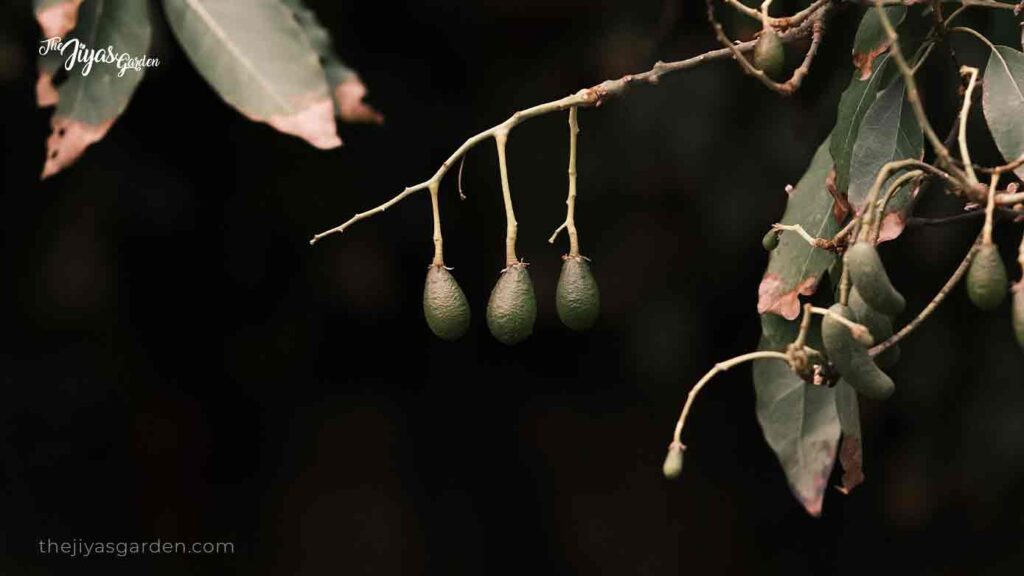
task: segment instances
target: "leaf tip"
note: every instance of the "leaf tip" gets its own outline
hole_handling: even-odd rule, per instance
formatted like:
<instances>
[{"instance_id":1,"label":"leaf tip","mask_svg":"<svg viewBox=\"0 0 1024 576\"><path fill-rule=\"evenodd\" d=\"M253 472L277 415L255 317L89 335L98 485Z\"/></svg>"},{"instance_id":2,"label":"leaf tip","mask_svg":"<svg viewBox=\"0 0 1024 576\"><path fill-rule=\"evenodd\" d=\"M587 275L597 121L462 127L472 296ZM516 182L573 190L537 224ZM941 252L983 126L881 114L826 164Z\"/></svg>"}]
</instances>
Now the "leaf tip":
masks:
<instances>
[{"instance_id":1,"label":"leaf tip","mask_svg":"<svg viewBox=\"0 0 1024 576\"><path fill-rule=\"evenodd\" d=\"M332 149L342 145L342 140L338 135L333 116L333 106L329 99L321 99L294 113L285 115L275 115L264 120L272 127L284 133L300 137L318 149Z\"/></svg>"},{"instance_id":2,"label":"leaf tip","mask_svg":"<svg viewBox=\"0 0 1024 576\"><path fill-rule=\"evenodd\" d=\"M51 122L52 130L51 134L48 138L46 156L40 180L44 180L74 163L82 154L87 147L103 138L109 130L115 120L111 119L98 125L93 125L59 116L54 116Z\"/></svg>"},{"instance_id":3,"label":"leaf tip","mask_svg":"<svg viewBox=\"0 0 1024 576\"><path fill-rule=\"evenodd\" d=\"M36 12L36 18L45 38L62 37L76 27L79 7L83 0L66 0L41 9Z\"/></svg>"}]
</instances>

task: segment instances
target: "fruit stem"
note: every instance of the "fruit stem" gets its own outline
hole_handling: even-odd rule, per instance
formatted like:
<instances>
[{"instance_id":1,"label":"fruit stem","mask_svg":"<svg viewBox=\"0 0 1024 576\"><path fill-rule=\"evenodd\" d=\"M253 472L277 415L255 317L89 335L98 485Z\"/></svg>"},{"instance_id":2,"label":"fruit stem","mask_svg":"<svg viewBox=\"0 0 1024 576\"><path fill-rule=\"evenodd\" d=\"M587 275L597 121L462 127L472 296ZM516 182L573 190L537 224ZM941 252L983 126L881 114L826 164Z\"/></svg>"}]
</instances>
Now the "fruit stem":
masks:
<instances>
[{"instance_id":1,"label":"fruit stem","mask_svg":"<svg viewBox=\"0 0 1024 576\"><path fill-rule=\"evenodd\" d=\"M965 92L960 116L958 134L958 142L967 178L970 184L973 185L978 183L977 177L970 156L967 144L967 136L966 132L968 117L972 102L972 95L977 82L979 71L977 68L962 66L960 69L960 74L969 76L968 84Z\"/></svg>"},{"instance_id":2,"label":"fruit stem","mask_svg":"<svg viewBox=\"0 0 1024 576\"><path fill-rule=\"evenodd\" d=\"M877 356L907 336L933 312L966 274L975 255L983 240L984 233L981 233L966 254L958 267L932 300L914 319L885 341L872 347L869 352L872 357Z\"/></svg>"},{"instance_id":3,"label":"fruit stem","mask_svg":"<svg viewBox=\"0 0 1024 576\"><path fill-rule=\"evenodd\" d=\"M679 418L676 424L673 436L673 442L681 444L680 437L688 415L694 400L704 386L717 374L728 370L740 364L750 361L768 359L776 359L788 362L789 357L785 353L773 351L757 351L732 358L717 364L701 378L689 393Z\"/></svg>"},{"instance_id":4,"label":"fruit stem","mask_svg":"<svg viewBox=\"0 0 1024 576\"><path fill-rule=\"evenodd\" d=\"M898 191L909 181L917 178L924 173L920 170L912 170L901 175L895 178L888 188L881 202L879 202L875 210L875 215L869 237L873 243L877 244L884 218L886 208L888 204Z\"/></svg>"},{"instance_id":5,"label":"fruit stem","mask_svg":"<svg viewBox=\"0 0 1024 576\"><path fill-rule=\"evenodd\" d=\"M508 129L495 131L494 136L498 154L499 166L507 225L506 238L506 267L519 263L515 248L517 234L517 223L514 212L509 183L506 156L506 149Z\"/></svg>"},{"instance_id":6,"label":"fruit stem","mask_svg":"<svg viewBox=\"0 0 1024 576\"><path fill-rule=\"evenodd\" d=\"M990 176L990 181L985 212L985 220L982 233L983 235L983 244L992 244L992 239L993 219L995 203L995 194L1001 174L1000 172L995 172Z\"/></svg>"},{"instance_id":7,"label":"fruit stem","mask_svg":"<svg viewBox=\"0 0 1024 576\"><path fill-rule=\"evenodd\" d=\"M433 217L433 231L434 253L432 264L436 266L444 266L443 253L443 242L439 210L439 182L432 182L429 186Z\"/></svg>"},{"instance_id":8,"label":"fruit stem","mask_svg":"<svg viewBox=\"0 0 1024 576\"><path fill-rule=\"evenodd\" d=\"M577 116L577 107L573 106L569 111L569 132L570 138L568 172L568 196L566 201L567 209L565 221L556 229L549 239L549 243L553 243L561 230L566 229L570 242L570 250L568 256L573 257L579 256L579 247L578 234L574 220L574 214L577 188L576 183L577 178L576 163L577 137L579 130Z\"/></svg>"}]
</instances>

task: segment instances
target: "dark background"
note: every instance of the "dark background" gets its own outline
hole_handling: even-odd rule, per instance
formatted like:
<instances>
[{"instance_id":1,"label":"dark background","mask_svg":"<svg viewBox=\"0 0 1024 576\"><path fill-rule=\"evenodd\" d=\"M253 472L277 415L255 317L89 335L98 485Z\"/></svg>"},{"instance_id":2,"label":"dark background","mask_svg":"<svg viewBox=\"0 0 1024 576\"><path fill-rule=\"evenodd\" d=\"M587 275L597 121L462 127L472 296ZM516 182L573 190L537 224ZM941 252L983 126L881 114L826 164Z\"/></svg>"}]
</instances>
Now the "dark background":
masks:
<instances>
[{"instance_id":1,"label":"dark background","mask_svg":"<svg viewBox=\"0 0 1024 576\"><path fill-rule=\"evenodd\" d=\"M613 77L716 47L698 2L491 1L474 3L312 2L346 59L359 70L388 120L384 127L339 126L346 146L326 153L247 119L223 103L195 72L161 24L154 51L163 63L148 72L126 114L74 167L40 184L49 113L34 107L34 52L38 35L28 2L5 2L0 10L0 108L3 120L0 280L0 567L10 574L82 574L98 569L153 574L554 574L945 573L1020 574L1024 559L1024 361L1012 338L1007 307L979 314L959 291L904 345L893 399L864 406L866 483L847 498L829 489L822 519L812 519L796 504L756 422L749 368L724 374L701 395L687 429L687 468L677 484L662 479L660 465L685 392L715 362L753 349L759 333L756 287L768 258L758 240L784 210L786 183L795 183L834 121L835 104L851 73L849 50L860 9L843 10L833 19L817 63L798 96L781 99L724 61L680 74L581 114L579 232L603 292L602 318L591 333L575 335L559 325L552 303L565 237L552 247L545 240L564 217L567 125L562 113L531 121L513 131L509 152L522 255L529 262L540 305L535 335L523 345L505 348L487 333L483 308L502 263L504 221L493 145L470 152L463 177L468 199L459 202L452 175L443 184L446 259L474 306L471 333L455 344L433 338L422 319L421 287L432 252L428 195L422 194L311 249L309 237L429 176L463 139L520 109ZM883 252L914 314L953 270L981 224L976 222L909 230ZM233 540L234 556L72 560L39 554L37 541ZM921 73L936 127L944 134L954 113L955 67L939 51ZM921 205L926 214L954 214L959 204L934 191ZM1010 264L1021 225L996 231ZM996 163L983 128L978 128L978 161ZM963 59L983 65L985 53L961 40ZM734 36L751 37L751 22L727 18ZM1014 22L1005 15L1000 28L1012 42ZM799 2L777 2L780 13L794 11ZM987 27L984 14L963 21Z\"/></svg>"}]
</instances>

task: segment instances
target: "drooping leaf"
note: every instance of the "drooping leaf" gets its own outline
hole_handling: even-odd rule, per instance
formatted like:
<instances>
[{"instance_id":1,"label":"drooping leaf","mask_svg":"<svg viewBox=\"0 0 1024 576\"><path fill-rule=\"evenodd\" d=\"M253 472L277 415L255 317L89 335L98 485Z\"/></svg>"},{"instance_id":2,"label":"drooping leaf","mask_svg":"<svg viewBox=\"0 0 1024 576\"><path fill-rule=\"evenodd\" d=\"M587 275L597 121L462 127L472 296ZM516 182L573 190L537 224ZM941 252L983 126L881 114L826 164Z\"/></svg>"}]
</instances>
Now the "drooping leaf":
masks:
<instances>
[{"instance_id":1,"label":"drooping leaf","mask_svg":"<svg viewBox=\"0 0 1024 576\"><path fill-rule=\"evenodd\" d=\"M37 105L41 108L51 107L57 104L59 100L59 94L55 85L55 77L61 66L63 61L59 52L54 51L50 51L43 55L38 56L37 61L38 73L35 92L36 94Z\"/></svg>"},{"instance_id":2,"label":"drooping leaf","mask_svg":"<svg viewBox=\"0 0 1024 576\"><path fill-rule=\"evenodd\" d=\"M871 76L875 59L891 47L891 42L885 31L880 17L876 8L870 6L865 12L858 27L853 46L853 64L860 71L860 80L866 80ZM883 8L895 29L902 22L906 14L906 6L896 5Z\"/></svg>"},{"instance_id":3,"label":"drooping leaf","mask_svg":"<svg viewBox=\"0 0 1024 576\"><path fill-rule=\"evenodd\" d=\"M842 440L839 450L839 457L840 463L843 468L842 483L838 488L843 494L848 494L864 481L861 427L858 400L856 392L846 381L841 379L834 387L837 412L842 433Z\"/></svg>"},{"instance_id":4,"label":"drooping leaf","mask_svg":"<svg viewBox=\"0 0 1024 576\"><path fill-rule=\"evenodd\" d=\"M44 38L65 37L69 31L75 28L79 10L82 0L33 0L33 7L35 15L43 34Z\"/></svg>"},{"instance_id":5,"label":"drooping leaf","mask_svg":"<svg viewBox=\"0 0 1024 576\"><path fill-rule=\"evenodd\" d=\"M52 132L47 141L47 155L42 174L43 179L53 175L77 160L87 147L103 137L126 107L143 75L144 69L120 68L116 63L94 62L90 69L79 62L68 69L68 78L58 88L59 102L51 120ZM135 57L142 57L149 48L151 37L149 2L124 2L116 0L89 0L82 5L78 15L78 24L67 41L77 40L79 49L113 47L117 54L125 53ZM71 58L73 48L65 48L63 58Z\"/></svg>"},{"instance_id":6,"label":"drooping leaf","mask_svg":"<svg viewBox=\"0 0 1024 576\"><path fill-rule=\"evenodd\" d=\"M812 247L796 233L782 233L778 247L772 251L767 269L759 286L758 310L759 314L774 313L791 320L796 318L800 312L799 296L813 294L824 271L830 267L835 257L832 252ZM829 151L829 142L827 138L817 150L807 170L790 194L781 224L800 224L810 235L821 238L829 238L839 231L839 226L832 214L834 200L825 185L832 166L832 161Z\"/></svg>"},{"instance_id":7,"label":"drooping leaf","mask_svg":"<svg viewBox=\"0 0 1024 576\"><path fill-rule=\"evenodd\" d=\"M753 377L756 395L756 413L766 440L779 460L794 495L811 516L820 516L824 496L833 467L840 436L840 428L834 389L807 383L791 370L785 361L766 360L753 363ZM762 315L762 337L759 349L781 350L797 336L797 322L788 322L772 314ZM809 336L810 345L820 345L820 323L816 322Z\"/></svg>"},{"instance_id":8,"label":"drooping leaf","mask_svg":"<svg viewBox=\"0 0 1024 576\"><path fill-rule=\"evenodd\" d=\"M278 0L252 0L242 3L225 0L164 0L164 8L172 31L199 72L225 100L251 119L268 123L279 131L301 137L318 148L332 148L340 145L333 116L333 107L319 58L306 35L287 7Z\"/></svg>"},{"instance_id":9,"label":"drooping leaf","mask_svg":"<svg viewBox=\"0 0 1024 576\"><path fill-rule=\"evenodd\" d=\"M860 71L855 71L847 88L842 95L838 106L836 123L831 136L830 150L835 164L836 176L835 181L837 192L844 194L848 193L850 161L862 119L874 101L879 90L888 84L895 74L895 67L888 65L889 54L884 54L877 61L869 78L865 80L860 79Z\"/></svg>"},{"instance_id":10,"label":"drooping leaf","mask_svg":"<svg viewBox=\"0 0 1024 576\"><path fill-rule=\"evenodd\" d=\"M992 51L986 66L983 87L983 110L989 129L1000 152L1008 163L1024 155L1024 54L1007 46L998 46ZM1016 168L1015 172L1019 177L1024 178L1024 166Z\"/></svg>"},{"instance_id":11,"label":"drooping leaf","mask_svg":"<svg viewBox=\"0 0 1024 576\"><path fill-rule=\"evenodd\" d=\"M905 85L901 77L880 92L862 119L850 163L849 202L858 212L862 209L878 174L885 164L894 160L919 159L923 156L923 135L910 104L905 98ZM886 228L886 239L894 237L902 230L907 211L916 196L916 189L908 183L901 188L888 204L884 224ZM892 173L879 193L879 200L886 190L885 186L902 172Z\"/></svg>"},{"instance_id":12,"label":"drooping leaf","mask_svg":"<svg viewBox=\"0 0 1024 576\"><path fill-rule=\"evenodd\" d=\"M314 12L307 7L301 0L283 0L284 4L291 9L296 20L305 33L310 43L319 56L329 88L333 95L335 115L348 122L360 122L383 123L383 115L362 101L366 93L366 88L357 73L341 60L335 52L330 34L326 28L320 23Z\"/></svg>"}]
</instances>

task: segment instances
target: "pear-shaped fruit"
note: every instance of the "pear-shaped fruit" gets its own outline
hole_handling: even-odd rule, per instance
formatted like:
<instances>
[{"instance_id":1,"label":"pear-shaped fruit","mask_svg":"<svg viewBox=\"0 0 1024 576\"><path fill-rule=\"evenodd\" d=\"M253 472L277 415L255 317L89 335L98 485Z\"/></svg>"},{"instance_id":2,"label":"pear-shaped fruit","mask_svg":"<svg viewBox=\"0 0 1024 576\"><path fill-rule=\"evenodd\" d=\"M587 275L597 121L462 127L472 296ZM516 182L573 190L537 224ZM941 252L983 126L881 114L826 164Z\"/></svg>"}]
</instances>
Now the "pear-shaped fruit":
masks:
<instances>
[{"instance_id":1,"label":"pear-shaped fruit","mask_svg":"<svg viewBox=\"0 0 1024 576\"><path fill-rule=\"evenodd\" d=\"M565 256L556 291L556 306L558 315L563 324L573 330L582 331L591 327L598 317L600 308L600 292L597 284L585 258L578 256Z\"/></svg>"},{"instance_id":2,"label":"pear-shaped fruit","mask_svg":"<svg viewBox=\"0 0 1024 576\"><path fill-rule=\"evenodd\" d=\"M1005 297L1008 290L1008 279L1006 270L996 244L985 244L980 247L971 264L967 274L966 283L967 292L970 299L977 307L983 310L991 310L999 306Z\"/></svg>"},{"instance_id":3,"label":"pear-shaped fruit","mask_svg":"<svg viewBox=\"0 0 1024 576\"><path fill-rule=\"evenodd\" d=\"M779 245L780 239L780 234L776 229L771 229L762 237L762 244L765 250L771 252Z\"/></svg>"},{"instance_id":4,"label":"pear-shaped fruit","mask_svg":"<svg viewBox=\"0 0 1024 576\"><path fill-rule=\"evenodd\" d=\"M894 331L892 319L872 308L864 301L856 287L852 287L849 297L849 306L858 322L867 327L874 339L875 343L881 343L891 337ZM898 343L891 346L874 358L880 368L885 369L892 367L897 363L901 354Z\"/></svg>"},{"instance_id":5,"label":"pear-shaped fruit","mask_svg":"<svg viewBox=\"0 0 1024 576\"><path fill-rule=\"evenodd\" d=\"M828 357L844 380L860 393L871 398L884 399L894 392L894 383L875 363L869 354L868 349L854 338L849 328L831 315L836 314L848 319L853 319L853 314L849 307L837 303L830 307L831 314L825 317L822 322L822 338Z\"/></svg>"},{"instance_id":6,"label":"pear-shaped fruit","mask_svg":"<svg viewBox=\"0 0 1024 576\"><path fill-rule=\"evenodd\" d=\"M895 316L901 313L905 306L905 301L902 295L892 285L882 262L874 245L867 242L857 242L846 252L846 261L852 283L858 290L866 303L872 308L888 316Z\"/></svg>"},{"instance_id":7,"label":"pear-shaped fruit","mask_svg":"<svg viewBox=\"0 0 1024 576\"><path fill-rule=\"evenodd\" d=\"M668 479L674 479L679 477L683 467L685 446L678 442L673 442L669 447L663 466L663 475Z\"/></svg>"},{"instance_id":8,"label":"pear-shaped fruit","mask_svg":"<svg viewBox=\"0 0 1024 576\"><path fill-rule=\"evenodd\" d=\"M426 279L423 296L423 305L424 313L428 326L434 334L445 340L455 340L463 336L469 327L471 313L466 297L454 278L443 265L430 265Z\"/></svg>"},{"instance_id":9,"label":"pear-shaped fruit","mask_svg":"<svg viewBox=\"0 0 1024 576\"><path fill-rule=\"evenodd\" d=\"M526 265L522 263L517 263L510 266L503 271L490 296L487 308L487 324L492 335L501 342L508 345L516 344L526 339L532 332L536 317L537 307L532 283Z\"/></svg>"},{"instance_id":10,"label":"pear-shaped fruit","mask_svg":"<svg viewBox=\"0 0 1024 576\"><path fill-rule=\"evenodd\" d=\"M771 78L778 79L782 75L785 59L785 55L783 43L773 28L765 28L760 35L754 49L754 55L753 62L755 67L761 70Z\"/></svg>"},{"instance_id":11,"label":"pear-shaped fruit","mask_svg":"<svg viewBox=\"0 0 1024 576\"><path fill-rule=\"evenodd\" d=\"M1024 278L1013 287L1012 318L1012 323L1016 338L1022 350L1024 350Z\"/></svg>"}]
</instances>

